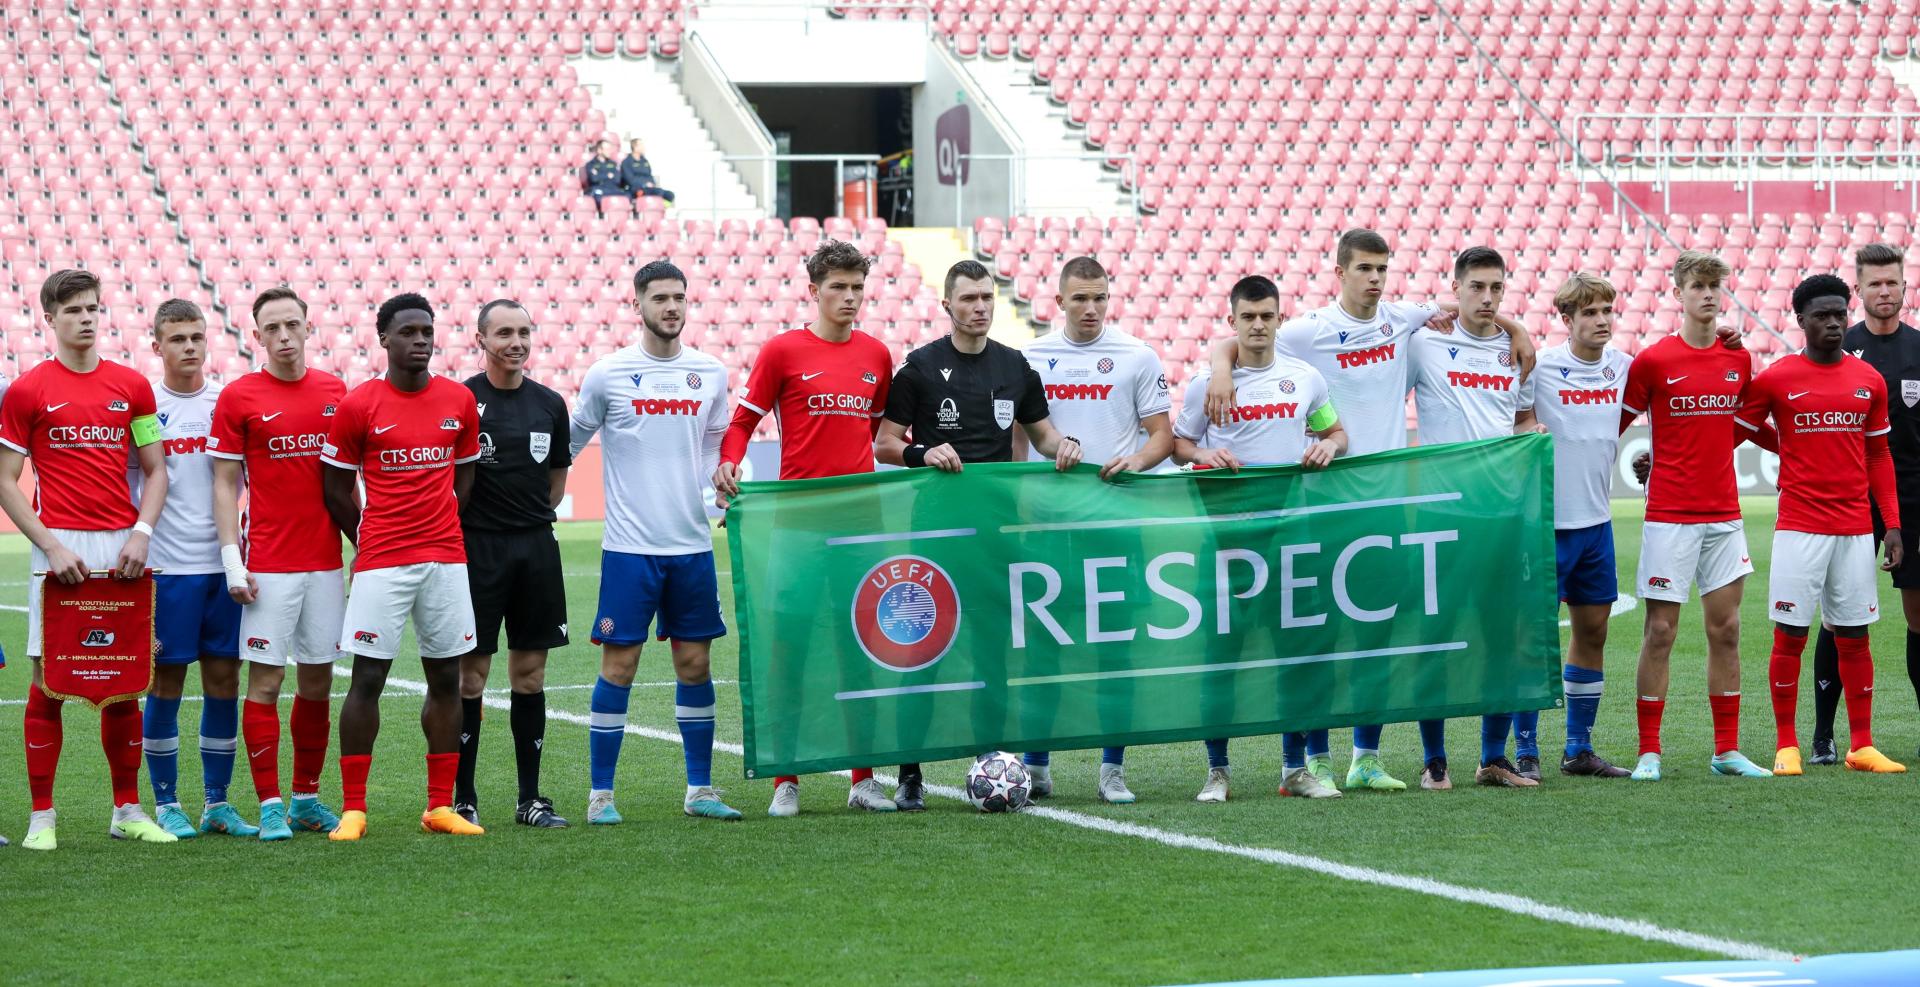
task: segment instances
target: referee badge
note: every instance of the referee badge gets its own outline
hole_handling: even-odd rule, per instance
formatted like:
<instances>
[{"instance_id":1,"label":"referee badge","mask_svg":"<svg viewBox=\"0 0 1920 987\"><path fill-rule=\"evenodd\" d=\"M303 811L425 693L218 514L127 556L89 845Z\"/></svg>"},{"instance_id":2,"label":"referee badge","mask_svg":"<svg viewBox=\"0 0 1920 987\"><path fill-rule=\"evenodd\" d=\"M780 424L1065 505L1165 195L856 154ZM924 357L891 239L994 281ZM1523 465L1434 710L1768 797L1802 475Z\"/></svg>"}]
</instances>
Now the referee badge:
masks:
<instances>
[{"instance_id":1,"label":"referee badge","mask_svg":"<svg viewBox=\"0 0 1920 987\"><path fill-rule=\"evenodd\" d=\"M1920 402L1920 380L1904 379L1901 382L1901 397L1906 406L1911 408Z\"/></svg>"},{"instance_id":2,"label":"referee badge","mask_svg":"<svg viewBox=\"0 0 1920 987\"><path fill-rule=\"evenodd\" d=\"M995 399L993 403L994 417L997 427L1004 430L1010 428L1014 420L1014 402L1009 399Z\"/></svg>"},{"instance_id":3,"label":"referee badge","mask_svg":"<svg viewBox=\"0 0 1920 987\"><path fill-rule=\"evenodd\" d=\"M543 463L550 452L551 434L547 432L529 432L529 450L531 458L537 463Z\"/></svg>"}]
</instances>

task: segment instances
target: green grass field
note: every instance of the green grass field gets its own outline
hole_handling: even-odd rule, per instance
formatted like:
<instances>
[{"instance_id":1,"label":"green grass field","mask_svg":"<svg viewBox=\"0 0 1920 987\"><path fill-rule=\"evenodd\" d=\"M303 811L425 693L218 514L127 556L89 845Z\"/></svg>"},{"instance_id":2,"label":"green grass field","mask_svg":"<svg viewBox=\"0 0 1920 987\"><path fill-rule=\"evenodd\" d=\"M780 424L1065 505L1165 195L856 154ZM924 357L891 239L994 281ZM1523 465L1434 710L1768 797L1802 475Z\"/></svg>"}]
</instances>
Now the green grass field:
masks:
<instances>
[{"instance_id":1,"label":"green grass field","mask_svg":"<svg viewBox=\"0 0 1920 987\"><path fill-rule=\"evenodd\" d=\"M511 826L514 771L505 713L490 712L479 765L485 838L461 840L417 833L424 781L417 693L391 687L372 777L370 837L355 846L304 835L279 845L208 836L174 846L124 845L107 838L107 785L91 712L70 707L59 791L61 848L53 854L0 850L0 980L197 982L303 973L329 982L552 981L683 983L1154 983L1711 957L1676 932L1799 954L1920 947L1919 836L1913 824L1920 774L1869 777L1816 767L1803 778L1753 782L1712 777L1698 605L1685 612L1666 724L1667 780L1655 785L1549 777L1539 790L1366 793L1314 805L1272 795L1280 761L1277 737L1235 743L1236 798L1222 807L1192 803L1204 767L1199 743L1134 749L1127 762L1139 805L1109 808L1093 797L1097 753L1056 753L1050 811L987 817L941 797L922 815L868 816L844 808L845 778L808 778L799 819L767 819L771 782L742 780L737 755L716 753L716 775L744 823L699 822L681 815L682 763L676 743L629 735L619 778L624 826L586 828L586 727L563 719L550 724L545 787L576 827L552 833ZM0 637L16 660L0 676L0 832L19 840L28 814L21 736L26 545L16 535L0 544ZM1773 503L1746 503L1756 573L1746 593L1744 747L1757 761L1770 758L1765 583ZM1883 587L1877 719L1881 749L1909 761L1920 738L1920 716L1899 661L1904 646L1897 594ZM1642 610L1614 618L1597 747L1620 763L1634 755L1632 681ZM598 525L563 528L573 627L589 627L597 585ZM598 650L582 642L552 655L549 710L584 718ZM663 647L644 653L630 723L672 732L671 674ZM722 744L740 742L735 649L729 638L715 648ZM1420 892L1417 878L1532 900L1517 913ZM1388 766L1410 783L1418 776L1418 739L1408 724L1386 731ZM181 792L198 792L197 704L182 707ZM1640 506L1625 504L1617 528L1623 587L1632 587ZM1455 720L1450 737L1457 778L1477 749L1477 721ZM1564 722L1556 709L1542 715L1542 750L1558 752ZM251 782L239 763L232 793L251 819ZM957 784L962 763L928 765L930 781ZM1811 731L1811 687L1804 688L1802 737ZM418 681L418 666L400 660L394 678ZM330 765L322 790L337 805L338 779ZM1312 857L1306 870L1266 849Z\"/></svg>"}]
</instances>

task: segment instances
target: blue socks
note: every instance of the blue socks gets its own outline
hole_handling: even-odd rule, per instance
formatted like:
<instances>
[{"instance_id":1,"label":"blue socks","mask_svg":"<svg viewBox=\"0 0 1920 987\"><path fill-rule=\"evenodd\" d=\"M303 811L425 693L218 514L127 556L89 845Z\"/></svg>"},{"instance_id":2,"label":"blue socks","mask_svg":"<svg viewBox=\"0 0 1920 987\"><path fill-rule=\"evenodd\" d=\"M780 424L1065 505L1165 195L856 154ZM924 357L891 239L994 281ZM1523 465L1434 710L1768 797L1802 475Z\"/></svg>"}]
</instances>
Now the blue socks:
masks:
<instances>
[{"instance_id":1,"label":"blue socks","mask_svg":"<svg viewBox=\"0 0 1920 987\"><path fill-rule=\"evenodd\" d=\"M177 803L178 733L178 713L181 702L180 698L164 699L149 695L145 701L142 733L145 756L157 806Z\"/></svg>"},{"instance_id":2,"label":"blue socks","mask_svg":"<svg viewBox=\"0 0 1920 987\"><path fill-rule=\"evenodd\" d=\"M1120 765L1124 764L1125 746L1119 747L1106 747L1102 749L1101 764L1107 764Z\"/></svg>"},{"instance_id":3,"label":"blue socks","mask_svg":"<svg viewBox=\"0 0 1920 987\"><path fill-rule=\"evenodd\" d=\"M200 749L206 804L213 805L227 801L227 790L231 781L237 748L239 701L238 697L225 699L206 698L203 703L200 724Z\"/></svg>"},{"instance_id":4,"label":"blue socks","mask_svg":"<svg viewBox=\"0 0 1920 987\"><path fill-rule=\"evenodd\" d=\"M1353 746L1356 752L1367 753L1378 753L1383 725L1369 725L1353 727Z\"/></svg>"},{"instance_id":5,"label":"blue socks","mask_svg":"<svg viewBox=\"0 0 1920 987\"><path fill-rule=\"evenodd\" d=\"M1603 671L1566 664L1563 668L1563 684L1566 700L1566 738L1565 755L1570 758L1583 752L1592 750L1591 735L1603 689Z\"/></svg>"},{"instance_id":6,"label":"blue socks","mask_svg":"<svg viewBox=\"0 0 1920 987\"><path fill-rule=\"evenodd\" d=\"M1283 766L1286 771L1305 768L1307 759L1307 735L1303 732L1289 732L1282 734Z\"/></svg>"},{"instance_id":7,"label":"blue socks","mask_svg":"<svg viewBox=\"0 0 1920 987\"><path fill-rule=\"evenodd\" d=\"M1482 717L1482 731L1480 764L1485 765L1505 757L1508 735L1515 714L1487 714Z\"/></svg>"},{"instance_id":8,"label":"blue socks","mask_svg":"<svg viewBox=\"0 0 1920 987\"><path fill-rule=\"evenodd\" d=\"M1218 768L1228 766L1228 739L1205 740L1209 768Z\"/></svg>"},{"instance_id":9,"label":"blue socks","mask_svg":"<svg viewBox=\"0 0 1920 987\"><path fill-rule=\"evenodd\" d=\"M682 739L688 787L699 788L711 786L711 766L715 729L715 688L710 680L696 685L675 683L675 716ZM621 704L624 711L624 696Z\"/></svg>"},{"instance_id":10,"label":"blue socks","mask_svg":"<svg viewBox=\"0 0 1920 987\"><path fill-rule=\"evenodd\" d=\"M1308 730L1304 733L1306 753L1308 757L1316 757L1325 756L1330 753L1329 731L1325 729Z\"/></svg>"},{"instance_id":11,"label":"blue socks","mask_svg":"<svg viewBox=\"0 0 1920 987\"><path fill-rule=\"evenodd\" d=\"M1539 757L1538 736L1539 710L1525 710L1513 713L1516 757Z\"/></svg>"},{"instance_id":12,"label":"blue socks","mask_svg":"<svg viewBox=\"0 0 1920 987\"><path fill-rule=\"evenodd\" d=\"M1036 751L1025 753L1022 757L1023 763L1029 766L1050 766L1050 752Z\"/></svg>"},{"instance_id":13,"label":"blue socks","mask_svg":"<svg viewBox=\"0 0 1920 987\"><path fill-rule=\"evenodd\" d=\"M614 786L615 770L623 741L631 687L615 686L603 678L598 678L591 693L589 750L590 768L590 788L595 791L611 791Z\"/></svg>"},{"instance_id":14,"label":"blue socks","mask_svg":"<svg viewBox=\"0 0 1920 987\"><path fill-rule=\"evenodd\" d=\"M1446 720L1421 720L1418 725L1423 751L1423 764L1436 758L1445 759L1447 755L1445 736Z\"/></svg>"}]
</instances>

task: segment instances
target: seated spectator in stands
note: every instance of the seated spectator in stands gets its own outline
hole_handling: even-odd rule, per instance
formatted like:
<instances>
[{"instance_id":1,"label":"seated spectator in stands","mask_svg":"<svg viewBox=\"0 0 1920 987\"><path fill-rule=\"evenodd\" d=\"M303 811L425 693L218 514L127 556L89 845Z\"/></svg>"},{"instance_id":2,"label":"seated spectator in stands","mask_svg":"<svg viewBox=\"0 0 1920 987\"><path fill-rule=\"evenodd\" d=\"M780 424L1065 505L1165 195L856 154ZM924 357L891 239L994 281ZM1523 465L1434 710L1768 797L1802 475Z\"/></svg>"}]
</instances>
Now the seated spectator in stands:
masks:
<instances>
[{"instance_id":1,"label":"seated spectator in stands","mask_svg":"<svg viewBox=\"0 0 1920 987\"><path fill-rule=\"evenodd\" d=\"M615 144L611 141L602 141L597 146L595 155L585 166L582 177L583 191L592 196L598 212L604 214L603 197L622 196L629 194L621 180L622 166L614 160Z\"/></svg>"},{"instance_id":2,"label":"seated spectator in stands","mask_svg":"<svg viewBox=\"0 0 1920 987\"><path fill-rule=\"evenodd\" d=\"M674 193L656 185L652 169L645 155L644 141L636 138L631 141L631 154L620 163L620 174L623 183L636 200L641 196L657 196L669 203L674 202Z\"/></svg>"}]
</instances>

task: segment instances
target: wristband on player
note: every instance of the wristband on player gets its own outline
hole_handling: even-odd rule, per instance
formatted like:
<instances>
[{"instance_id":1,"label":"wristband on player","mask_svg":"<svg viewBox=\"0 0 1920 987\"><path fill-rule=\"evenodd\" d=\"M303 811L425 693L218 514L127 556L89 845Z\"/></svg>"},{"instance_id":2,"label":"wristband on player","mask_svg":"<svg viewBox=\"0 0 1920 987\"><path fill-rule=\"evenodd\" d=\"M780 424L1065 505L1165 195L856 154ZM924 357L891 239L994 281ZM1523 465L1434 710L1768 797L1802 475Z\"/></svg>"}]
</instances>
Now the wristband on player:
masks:
<instances>
[{"instance_id":1,"label":"wristband on player","mask_svg":"<svg viewBox=\"0 0 1920 987\"><path fill-rule=\"evenodd\" d=\"M247 586L248 572L242 559L238 545L221 545L220 555L229 590L243 589Z\"/></svg>"},{"instance_id":2,"label":"wristband on player","mask_svg":"<svg viewBox=\"0 0 1920 987\"><path fill-rule=\"evenodd\" d=\"M924 467L926 463L927 446L923 444L913 444L907 446L903 451L903 462L908 467Z\"/></svg>"},{"instance_id":3,"label":"wristband on player","mask_svg":"<svg viewBox=\"0 0 1920 987\"><path fill-rule=\"evenodd\" d=\"M151 525L143 521L137 521L132 527L132 531L148 536L150 539L153 534L153 529Z\"/></svg>"}]
</instances>

